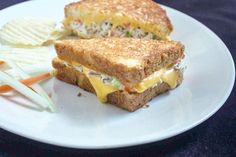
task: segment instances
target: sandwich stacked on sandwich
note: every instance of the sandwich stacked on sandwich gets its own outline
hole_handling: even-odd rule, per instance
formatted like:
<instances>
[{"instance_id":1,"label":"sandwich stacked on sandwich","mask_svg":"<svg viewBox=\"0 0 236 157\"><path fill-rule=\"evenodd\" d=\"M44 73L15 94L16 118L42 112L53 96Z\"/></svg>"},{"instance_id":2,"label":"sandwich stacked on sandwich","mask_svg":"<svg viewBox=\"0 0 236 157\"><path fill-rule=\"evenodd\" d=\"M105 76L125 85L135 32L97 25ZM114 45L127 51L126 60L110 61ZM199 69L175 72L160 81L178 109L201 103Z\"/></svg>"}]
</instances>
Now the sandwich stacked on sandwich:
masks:
<instances>
[{"instance_id":1,"label":"sandwich stacked on sandwich","mask_svg":"<svg viewBox=\"0 0 236 157\"><path fill-rule=\"evenodd\" d=\"M55 45L58 57L53 60L53 65L57 72L57 78L66 82L74 84L90 92L95 93L100 101L116 105L129 111L134 111L144 105L154 97L162 93L175 88L182 82L183 76L182 71L176 67L181 61L184 56L184 47L181 43L172 41L167 41L149 40L129 38L97 38L95 39L67 40L57 41Z\"/></svg>"},{"instance_id":2,"label":"sandwich stacked on sandwich","mask_svg":"<svg viewBox=\"0 0 236 157\"><path fill-rule=\"evenodd\" d=\"M160 39L164 40L168 39L168 37L172 30L172 26L170 21L166 14L165 10L162 9L159 4L156 3L151 0L81 0L80 2L68 4L65 8L65 19L64 23L66 28L73 31L77 35L83 38L106 37L131 37L135 38L156 39Z\"/></svg>"}]
</instances>

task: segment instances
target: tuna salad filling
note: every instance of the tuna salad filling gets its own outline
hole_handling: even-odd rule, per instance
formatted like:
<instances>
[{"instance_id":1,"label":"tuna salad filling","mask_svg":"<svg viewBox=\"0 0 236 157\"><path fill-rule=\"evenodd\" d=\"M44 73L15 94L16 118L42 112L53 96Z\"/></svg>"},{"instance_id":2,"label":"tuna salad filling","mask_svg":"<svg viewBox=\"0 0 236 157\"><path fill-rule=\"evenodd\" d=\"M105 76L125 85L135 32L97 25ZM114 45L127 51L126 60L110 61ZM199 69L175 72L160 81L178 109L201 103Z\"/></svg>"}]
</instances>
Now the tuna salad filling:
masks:
<instances>
[{"instance_id":1,"label":"tuna salad filling","mask_svg":"<svg viewBox=\"0 0 236 157\"><path fill-rule=\"evenodd\" d=\"M113 26L113 24L111 22L107 21L102 22L100 25L93 23L89 25L85 25L85 24L79 21L75 21L70 23L70 28L72 29L73 33L77 34L80 36L88 38L95 37L131 37L135 38L154 39L160 39L158 36L153 33L149 32L145 32L138 27L136 28L131 28L128 26Z\"/></svg>"},{"instance_id":2,"label":"tuna salad filling","mask_svg":"<svg viewBox=\"0 0 236 157\"><path fill-rule=\"evenodd\" d=\"M165 79L162 80L161 78L166 75L167 77L168 75L168 73L174 73L174 75L176 75L178 70L179 72L183 73L186 68L187 67L181 64L183 63L177 63L177 64L173 66L168 68L164 68L157 71L152 74L143 80L139 83L133 86L128 88L123 85L119 80L113 77L103 74L100 73L86 68L81 65L72 66L76 69L76 70L82 73L85 73L87 70L87 75L90 77L95 77L101 80L102 83L105 84L116 87L117 89L122 90L127 90L130 92L137 92L137 89L139 93L141 93L145 91L142 89L146 89L143 85L144 83L144 86L147 86L147 84L151 84L150 87L148 85L148 88L154 88L155 87L164 81L165 83ZM155 83L153 85L153 82L157 82ZM173 88L176 86L174 85L175 86L171 88ZM158 79L155 78L160 78ZM167 81L168 83L168 80Z\"/></svg>"}]
</instances>

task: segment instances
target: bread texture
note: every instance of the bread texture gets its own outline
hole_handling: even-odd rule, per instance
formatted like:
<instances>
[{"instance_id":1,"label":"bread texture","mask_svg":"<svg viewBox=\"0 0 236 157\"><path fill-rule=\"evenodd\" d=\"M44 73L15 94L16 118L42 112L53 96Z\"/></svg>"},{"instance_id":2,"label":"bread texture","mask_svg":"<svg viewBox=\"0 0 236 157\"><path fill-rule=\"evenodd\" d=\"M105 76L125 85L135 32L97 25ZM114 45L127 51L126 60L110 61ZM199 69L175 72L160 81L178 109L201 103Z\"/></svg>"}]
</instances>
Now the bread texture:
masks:
<instances>
[{"instance_id":1,"label":"bread texture","mask_svg":"<svg viewBox=\"0 0 236 157\"><path fill-rule=\"evenodd\" d=\"M97 39L69 40L58 41L54 44L59 58L68 62L69 63L78 63L86 67L99 72L116 78L123 84L127 86L131 86L142 81L142 80L150 75L154 72L171 65L175 64L184 57L184 47L181 43L172 41L167 41L149 40L129 38L95 38Z\"/></svg>"},{"instance_id":2,"label":"bread texture","mask_svg":"<svg viewBox=\"0 0 236 157\"><path fill-rule=\"evenodd\" d=\"M142 93L138 94L139 93L129 93L125 91L118 91L111 93L107 96L107 103L113 104L128 111L132 112L142 107L149 102L152 98L171 89L169 85L168 84L164 82L152 88L147 89L147 90ZM71 84L77 85L81 88L85 90L90 92L95 93L95 91L93 87L87 77L82 73L74 69L74 67L69 65L57 58L56 57L53 61L53 66L56 70L56 77L61 80ZM183 79L183 75L181 71L177 71L179 72L178 85L181 84L181 83Z\"/></svg>"},{"instance_id":3,"label":"bread texture","mask_svg":"<svg viewBox=\"0 0 236 157\"><path fill-rule=\"evenodd\" d=\"M108 21L112 23L114 28L117 26L128 28L126 26L134 28L139 28L145 32L150 32L155 34L161 39L166 39L169 35L173 29L172 25L165 11L160 5L155 2L151 0L92 0L82 0L75 3L68 4L65 8L65 24L68 28L70 26L71 22L78 21L82 23L86 23L87 27L94 22L94 24L99 25L104 21ZM84 35L84 37L89 37L89 35Z\"/></svg>"}]
</instances>

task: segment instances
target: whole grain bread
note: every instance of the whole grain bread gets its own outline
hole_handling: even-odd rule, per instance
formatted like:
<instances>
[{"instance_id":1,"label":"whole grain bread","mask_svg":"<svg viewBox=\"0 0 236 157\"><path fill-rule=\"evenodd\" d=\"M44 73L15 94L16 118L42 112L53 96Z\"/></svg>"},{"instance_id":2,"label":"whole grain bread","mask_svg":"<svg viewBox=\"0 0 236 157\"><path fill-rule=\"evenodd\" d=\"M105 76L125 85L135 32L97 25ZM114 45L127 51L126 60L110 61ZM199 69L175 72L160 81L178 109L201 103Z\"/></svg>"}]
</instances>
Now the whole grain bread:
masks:
<instances>
[{"instance_id":1,"label":"whole grain bread","mask_svg":"<svg viewBox=\"0 0 236 157\"><path fill-rule=\"evenodd\" d=\"M171 89L168 84L167 84L163 82L155 87L147 89L147 90L140 94L136 93L129 93L125 91L118 91L111 93L107 96L107 103L113 104L128 111L132 112L142 107L147 103L153 98L158 95L167 91ZM74 67L64 62L57 58L56 57L53 61L53 66L56 70L56 77L61 80L71 84L77 85L83 89L90 92L95 93L95 91L88 79L84 74L74 69ZM179 71L179 76L178 85L181 84L181 83L183 79L183 75L181 71Z\"/></svg>"},{"instance_id":2,"label":"whole grain bread","mask_svg":"<svg viewBox=\"0 0 236 157\"><path fill-rule=\"evenodd\" d=\"M104 74L115 77L123 84L127 86L131 86L142 81L142 80L150 75L154 72L160 69L176 63L183 58L184 54L184 46L180 42L168 41L146 40L142 39L126 38L97 38L93 39L68 40L56 41L55 44L55 48L57 52L59 58L66 61L70 63L78 63L84 66Z\"/></svg>"}]
</instances>

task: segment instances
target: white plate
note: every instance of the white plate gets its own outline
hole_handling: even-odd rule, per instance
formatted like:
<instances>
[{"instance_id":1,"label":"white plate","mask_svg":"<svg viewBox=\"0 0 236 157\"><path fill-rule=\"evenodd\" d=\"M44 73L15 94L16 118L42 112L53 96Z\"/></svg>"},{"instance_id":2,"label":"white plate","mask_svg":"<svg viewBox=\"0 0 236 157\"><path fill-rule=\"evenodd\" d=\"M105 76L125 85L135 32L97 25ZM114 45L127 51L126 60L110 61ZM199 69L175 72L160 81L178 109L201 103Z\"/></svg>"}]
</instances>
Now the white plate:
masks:
<instances>
[{"instance_id":1,"label":"white plate","mask_svg":"<svg viewBox=\"0 0 236 157\"><path fill-rule=\"evenodd\" d=\"M83 91L74 86L62 82L55 79L51 80L45 84L45 88L52 94L54 100L58 107L58 112L54 114L27 109L18 103L9 100L5 97L0 97L0 127L17 134L28 138L43 142L61 146L77 148L111 148L128 146L157 141L179 134L196 126L211 116L224 104L232 89L235 77L234 64L230 53L222 41L211 31L203 25L192 18L180 12L170 8L165 7L173 23L175 29L172 35L175 40L179 40L186 45L186 60L188 67L185 73L185 79L182 85L176 89L170 92L153 99L150 103L150 107L145 109L141 109L133 113L129 113L111 105L100 104L94 95ZM0 14L0 25L15 17L29 16L38 17L47 17L59 20L63 18L63 7L68 1L63 0L59 1L35 0L16 5L1 11ZM24 98L18 97L13 100L23 103L26 102ZM78 98L77 94L80 90L85 96Z\"/></svg>"}]
</instances>

